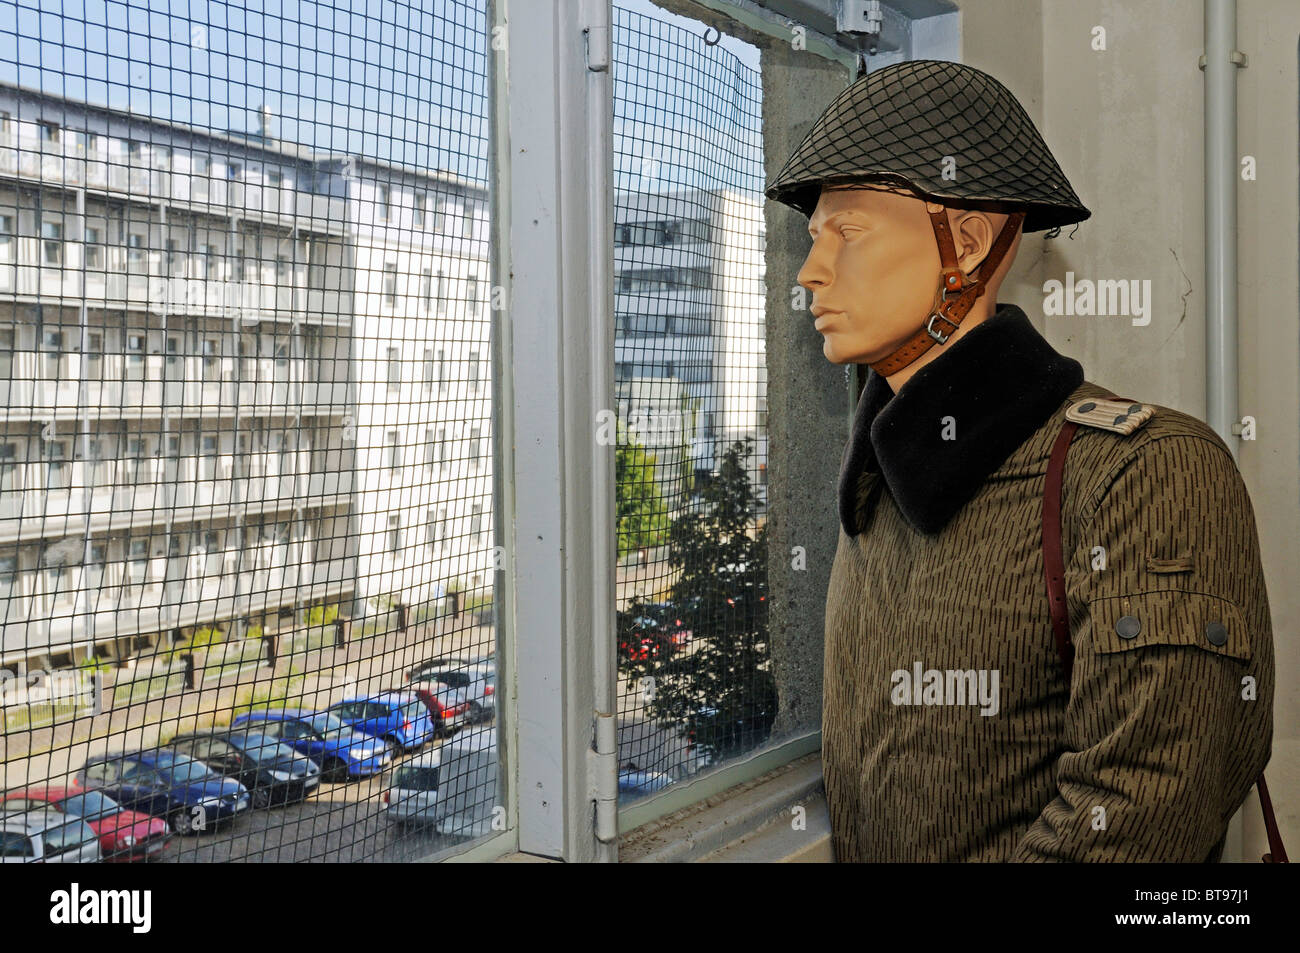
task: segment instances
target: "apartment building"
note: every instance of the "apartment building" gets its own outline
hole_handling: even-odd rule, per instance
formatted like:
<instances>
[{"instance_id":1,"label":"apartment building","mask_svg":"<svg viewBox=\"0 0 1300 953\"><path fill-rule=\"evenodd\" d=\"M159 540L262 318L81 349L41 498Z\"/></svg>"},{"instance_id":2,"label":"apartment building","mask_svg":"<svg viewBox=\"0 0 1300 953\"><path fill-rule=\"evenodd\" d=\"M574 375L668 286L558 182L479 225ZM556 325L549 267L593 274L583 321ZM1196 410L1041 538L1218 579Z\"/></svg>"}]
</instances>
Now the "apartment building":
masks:
<instances>
[{"instance_id":1,"label":"apartment building","mask_svg":"<svg viewBox=\"0 0 1300 953\"><path fill-rule=\"evenodd\" d=\"M258 135L215 134L6 85L0 89L0 665L61 666L89 654L122 659L201 625L274 627L286 612L320 603L363 604L380 592L410 602L435 597L445 573L481 574L491 554L472 555L476 537L490 539L490 489L470 499L483 474L465 470L477 451L490 488L486 336L463 326L471 301L486 300L485 277L482 195L453 177L420 176L346 156L322 155L271 139L267 116ZM428 431L444 441L442 470L392 472ZM445 375L439 388L421 382L428 361ZM407 533L439 520L424 539Z\"/></svg>"},{"instance_id":2,"label":"apartment building","mask_svg":"<svg viewBox=\"0 0 1300 953\"><path fill-rule=\"evenodd\" d=\"M642 421L642 444L656 453L659 473L672 478L683 453L690 453L696 472L703 477L716 468L722 452L732 441L753 436L755 453L749 464L764 474L767 457L765 353L765 228L761 203L737 191L692 189L663 192L618 192L615 197L615 246L616 376L620 418Z\"/></svg>"}]
</instances>

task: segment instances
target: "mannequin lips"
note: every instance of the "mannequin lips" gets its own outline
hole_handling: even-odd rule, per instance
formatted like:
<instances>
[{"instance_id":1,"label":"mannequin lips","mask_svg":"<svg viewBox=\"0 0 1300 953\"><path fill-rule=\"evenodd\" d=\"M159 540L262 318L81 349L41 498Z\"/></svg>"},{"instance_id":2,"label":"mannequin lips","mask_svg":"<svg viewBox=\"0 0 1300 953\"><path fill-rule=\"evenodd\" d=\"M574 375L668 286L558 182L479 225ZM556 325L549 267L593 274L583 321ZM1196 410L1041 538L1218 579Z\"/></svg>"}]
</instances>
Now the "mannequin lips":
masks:
<instances>
[{"instance_id":1,"label":"mannequin lips","mask_svg":"<svg viewBox=\"0 0 1300 953\"><path fill-rule=\"evenodd\" d=\"M820 331L823 327L824 322L828 319L841 314L843 312L831 311L827 310L820 313L817 317L814 323L814 328Z\"/></svg>"}]
</instances>

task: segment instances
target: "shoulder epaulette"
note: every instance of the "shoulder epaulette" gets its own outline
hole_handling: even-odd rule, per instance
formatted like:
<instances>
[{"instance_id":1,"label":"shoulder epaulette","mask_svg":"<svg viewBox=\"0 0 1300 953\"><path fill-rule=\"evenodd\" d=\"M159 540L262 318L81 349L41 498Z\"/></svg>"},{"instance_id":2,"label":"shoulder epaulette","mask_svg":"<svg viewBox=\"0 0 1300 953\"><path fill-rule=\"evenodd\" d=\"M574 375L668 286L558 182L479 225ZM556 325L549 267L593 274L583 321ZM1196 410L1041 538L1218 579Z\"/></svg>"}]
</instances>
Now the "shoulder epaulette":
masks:
<instances>
[{"instance_id":1,"label":"shoulder epaulette","mask_svg":"<svg viewBox=\"0 0 1300 953\"><path fill-rule=\"evenodd\" d=\"M1075 403L1067 409L1066 419L1084 425L1125 435L1131 434L1145 424L1155 413L1155 407L1141 403L1114 399L1090 398Z\"/></svg>"}]
</instances>

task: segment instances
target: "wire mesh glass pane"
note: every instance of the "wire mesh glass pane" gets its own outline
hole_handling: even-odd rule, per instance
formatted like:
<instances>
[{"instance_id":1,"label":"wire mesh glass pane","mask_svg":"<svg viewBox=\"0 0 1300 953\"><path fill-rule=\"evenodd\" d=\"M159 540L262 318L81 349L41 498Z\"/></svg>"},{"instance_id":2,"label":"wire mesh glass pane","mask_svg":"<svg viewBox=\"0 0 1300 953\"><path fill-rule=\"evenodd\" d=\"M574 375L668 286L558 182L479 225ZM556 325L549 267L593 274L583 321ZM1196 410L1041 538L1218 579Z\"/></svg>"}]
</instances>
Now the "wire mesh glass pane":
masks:
<instances>
[{"instance_id":1,"label":"wire mesh glass pane","mask_svg":"<svg viewBox=\"0 0 1300 953\"><path fill-rule=\"evenodd\" d=\"M619 782L623 802L656 792L726 758L751 750L767 739L777 711L767 634L766 497L767 432L764 303L761 89L756 50L746 46L746 59L660 17L616 6L614 24L615 194L615 373L619 428L616 462L618 525Z\"/></svg>"},{"instance_id":2,"label":"wire mesh glass pane","mask_svg":"<svg viewBox=\"0 0 1300 953\"><path fill-rule=\"evenodd\" d=\"M297 2L269 7L72 0L57 7L0 6L0 643L5 800L135 816L100 838L103 852L175 860L359 861L415 858L502 828L496 769L492 336L489 290L486 0Z\"/></svg>"}]
</instances>

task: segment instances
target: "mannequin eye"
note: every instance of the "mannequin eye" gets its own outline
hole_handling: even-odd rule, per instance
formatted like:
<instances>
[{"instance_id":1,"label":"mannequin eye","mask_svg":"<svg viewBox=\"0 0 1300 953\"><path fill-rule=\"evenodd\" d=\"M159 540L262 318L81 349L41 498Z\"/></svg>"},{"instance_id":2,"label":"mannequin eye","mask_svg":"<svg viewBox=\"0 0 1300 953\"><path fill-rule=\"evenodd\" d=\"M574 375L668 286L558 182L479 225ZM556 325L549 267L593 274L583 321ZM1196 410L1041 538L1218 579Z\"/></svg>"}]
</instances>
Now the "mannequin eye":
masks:
<instances>
[{"instance_id":1,"label":"mannequin eye","mask_svg":"<svg viewBox=\"0 0 1300 953\"><path fill-rule=\"evenodd\" d=\"M847 239L852 239L866 230L858 226L845 224L840 226L839 230L842 236Z\"/></svg>"}]
</instances>

